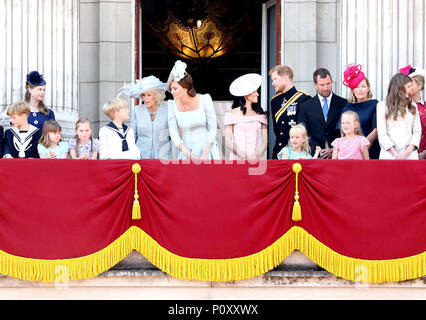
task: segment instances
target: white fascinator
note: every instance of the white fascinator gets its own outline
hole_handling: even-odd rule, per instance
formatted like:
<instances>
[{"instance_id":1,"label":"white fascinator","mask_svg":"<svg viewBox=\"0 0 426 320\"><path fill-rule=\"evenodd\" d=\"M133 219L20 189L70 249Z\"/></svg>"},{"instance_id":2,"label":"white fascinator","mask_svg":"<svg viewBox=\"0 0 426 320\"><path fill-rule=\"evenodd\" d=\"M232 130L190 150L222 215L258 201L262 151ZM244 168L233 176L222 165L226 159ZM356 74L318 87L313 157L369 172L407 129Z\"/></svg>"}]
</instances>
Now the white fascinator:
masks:
<instances>
[{"instance_id":1,"label":"white fascinator","mask_svg":"<svg viewBox=\"0 0 426 320\"><path fill-rule=\"evenodd\" d=\"M167 88L170 90L170 85L172 81L177 81L175 82L182 80L187 74L186 70L187 66L187 64L179 60L178 59L175 63L174 67L172 69L168 78L167 84Z\"/></svg>"}]
</instances>

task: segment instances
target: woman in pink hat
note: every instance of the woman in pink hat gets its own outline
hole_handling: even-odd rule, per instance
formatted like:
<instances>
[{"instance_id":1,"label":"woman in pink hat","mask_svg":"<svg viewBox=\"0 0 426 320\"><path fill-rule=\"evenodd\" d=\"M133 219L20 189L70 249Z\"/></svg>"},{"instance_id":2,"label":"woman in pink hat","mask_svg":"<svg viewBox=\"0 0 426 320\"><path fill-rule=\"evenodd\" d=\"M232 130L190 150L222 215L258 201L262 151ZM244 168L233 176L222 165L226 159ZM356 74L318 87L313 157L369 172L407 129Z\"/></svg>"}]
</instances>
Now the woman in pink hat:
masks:
<instances>
[{"instance_id":1,"label":"woman in pink hat","mask_svg":"<svg viewBox=\"0 0 426 320\"><path fill-rule=\"evenodd\" d=\"M257 91L262 83L262 77L257 74L251 73L242 76L233 81L230 87L230 92L233 96L237 97L232 105L232 109L225 114L224 122L225 128L225 141L227 149L231 151L229 158L231 160L257 160L261 158L266 150L268 141L267 120L266 114L258 103L258 99L259 95Z\"/></svg>"},{"instance_id":2,"label":"woman in pink hat","mask_svg":"<svg viewBox=\"0 0 426 320\"><path fill-rule=\"evenodd\" d=\"M370 83L368 79L361 70L362 66L360 65L349 65L345 71L343 84L351 89L348 99L348 104L342 109L342 114L347 111L355 111L358 115L362 132L367 138L370 143L369 153L370 159L379 159L380 147L377 137L376 112L376 108L378 101L374 99L370 88ZM340 130L340 120L336 128Z\"/></svg>"}]
</instances>

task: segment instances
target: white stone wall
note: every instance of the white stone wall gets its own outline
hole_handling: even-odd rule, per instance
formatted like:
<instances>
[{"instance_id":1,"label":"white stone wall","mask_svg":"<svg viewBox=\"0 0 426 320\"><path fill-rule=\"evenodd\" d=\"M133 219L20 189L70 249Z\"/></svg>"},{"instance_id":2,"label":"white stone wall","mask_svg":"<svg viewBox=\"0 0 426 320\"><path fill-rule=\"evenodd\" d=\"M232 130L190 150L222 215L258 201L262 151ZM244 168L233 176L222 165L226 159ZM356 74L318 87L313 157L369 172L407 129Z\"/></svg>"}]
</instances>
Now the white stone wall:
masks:
<instances>
[{"instance_id":1,"label":"white stone wall","mask_svg":"<svg viewBox=\"0 0 426 320\"><path fill-rule=\"evenodd\" d=\"M342 5L342 32L341 37L342 47L340 59L342 71L349 63L362 64L365 72L371 83L374 97L380 100L386 97L389 81L394 74L401 68L409 64L424 69L426 65L426 0L343 0Z\"/></svg>"},{"instance_id":2,"label":"white stone wall","mask_svg":"<svg viewBox=\"0 0 426 320\"><path fill-rule=\"evenodd\" d=\"M79 61L80 117L87 117L92 121L95 137L98 133L98 129L110 121L102 112L102 105L110 99L115 97L124 82L130 82L132 78L132 12L133 8L131 0L80 0L80 22Z\"/></svg>"},{"instance_id":3,"label":"white stone wall","mask_svg":"<svg viewBox=\"0 0 426 320\"><path fill-rule=\"evenodd\" d=\"M289 65L293 69L296 88L315 94L315 90L313 86L313 72L318 68L323 67L329 70L335 82L335 92L340 95L341 87L341 66L339 61L340 53L340 22L341 24L340 12L341 0L284 0L284 59L283 64Z\"/></svg>"},{"instance_id":4,"label":"white stone wall","mask_svg":"<svg viewBox=\"0 0 426 320\"><path fill-rule=\"evenodd\" d=\"M70 135L78 115L78 59L77 55L78 35L78 0L60 0L54 1L32 0L6 0L0 2L0 62L0 124L7 126L9 121L5 111L9 105L24 98L26 75L29 71L38 70L44 77L47 83L45 103L55 111L56 119L61 122L64 135Z\"/></svg>"}]
</instances>

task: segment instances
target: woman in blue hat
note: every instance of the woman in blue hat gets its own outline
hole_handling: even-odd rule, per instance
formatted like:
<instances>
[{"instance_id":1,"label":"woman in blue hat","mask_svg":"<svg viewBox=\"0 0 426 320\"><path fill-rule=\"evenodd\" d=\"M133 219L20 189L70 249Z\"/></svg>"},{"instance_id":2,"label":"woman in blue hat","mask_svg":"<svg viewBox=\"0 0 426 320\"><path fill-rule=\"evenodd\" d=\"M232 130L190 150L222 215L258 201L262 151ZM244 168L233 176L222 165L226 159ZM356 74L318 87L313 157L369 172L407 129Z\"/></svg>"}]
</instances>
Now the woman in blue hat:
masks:
<instances>
[{"instance_id":1,"label":"woman in blue hat","mask_svg":"<svg viewBox=\"0 0 426 320\"><path fill-rule=\"evenodd\" d=\"M143 78L139 80L134 84L125 85L121 90L119 96L123 93L127 95L131 98L139 98L144 102L137 106L135 106L131 109L130 126L134 129L136 144L140 151L141 155L141 159L171 159L171 143L168 125L168 104L164 101L165 97L166 84L161 82L159 79L152 75Z\"/></svg>"},{"instance_id":2,"label":"woman in blue hat","mask_svg":"<svg viewBox=\"0 0 426 320\"><path fill-rule=\"evenodd\" d=\"M46 88L46 82L43 78L43 76L36 71L32 71L27 75L26 80L26 91L24 100L30 107L30 113L28 117L28 123L38 128L42 129L44 122L50 120L55 120L55 116L53 111L46 106L43 102L45 96Z\"/></svg>"}]
</instances>

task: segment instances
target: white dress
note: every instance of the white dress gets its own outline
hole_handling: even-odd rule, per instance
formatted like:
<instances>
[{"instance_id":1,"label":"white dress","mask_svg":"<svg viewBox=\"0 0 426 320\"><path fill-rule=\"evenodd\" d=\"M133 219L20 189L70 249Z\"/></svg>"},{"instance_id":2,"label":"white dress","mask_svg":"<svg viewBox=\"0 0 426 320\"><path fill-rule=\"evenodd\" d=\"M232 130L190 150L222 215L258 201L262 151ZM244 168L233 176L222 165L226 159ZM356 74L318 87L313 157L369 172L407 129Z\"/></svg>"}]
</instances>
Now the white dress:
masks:
<instances>
[{"instance_id":1,"label":"white dress","mask_svg":"<svg viewBox=\"0 0 426 320\"><path fill-rule=\"evenodd\" d=\"M170 134L172 141L176 146L176 147L182 144L196 156L199 158L208 142L212 143L212 146L210 150L209 159L220 159L219 151L216 141L217 124L216 115L212 99L209 94L200 95L200 107L194 110L181 112L179 112L175 100L169 100L168 118ZM183 154L179 149L177 156L178 159L186 159Z\"/></svg>"}]
</instances>

